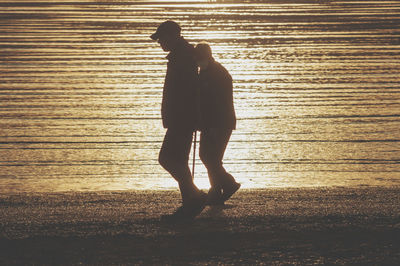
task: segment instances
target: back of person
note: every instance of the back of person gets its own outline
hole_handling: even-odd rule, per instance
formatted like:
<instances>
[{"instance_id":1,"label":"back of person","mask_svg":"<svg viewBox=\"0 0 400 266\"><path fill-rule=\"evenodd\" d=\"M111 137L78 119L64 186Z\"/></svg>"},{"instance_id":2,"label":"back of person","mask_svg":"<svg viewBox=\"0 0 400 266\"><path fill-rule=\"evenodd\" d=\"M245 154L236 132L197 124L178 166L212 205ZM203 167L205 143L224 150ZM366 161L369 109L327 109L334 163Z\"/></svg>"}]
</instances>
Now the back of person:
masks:
<instances>
[{"instance_id":1,"label":"back of person","mask_svg":"<svg viewBox=\"0 0 400 266\"><path fill-rule=\"evenodd\" d=\"M236 129L236 117L233 102L233 94L232 77L222 65L214 60L212 60L206 69L201 69L199 77L199 94L200 98L199 101L201 117L200 120L200 129L213 128Z\"/></svg>"}]
</instances>

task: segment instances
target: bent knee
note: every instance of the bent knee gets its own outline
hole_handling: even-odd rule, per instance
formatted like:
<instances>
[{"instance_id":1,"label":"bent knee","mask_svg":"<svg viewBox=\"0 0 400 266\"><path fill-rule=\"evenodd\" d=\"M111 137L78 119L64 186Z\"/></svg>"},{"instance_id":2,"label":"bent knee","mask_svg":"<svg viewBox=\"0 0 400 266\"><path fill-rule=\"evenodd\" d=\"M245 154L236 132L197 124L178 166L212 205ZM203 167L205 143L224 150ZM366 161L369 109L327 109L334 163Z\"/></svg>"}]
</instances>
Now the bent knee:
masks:
<instances>
[{"instance_id":1,"label":"bent knee","mask_svg":"<svg viewBox=\"0 0 400 266\"><path fill-rule=\"evenodd\" d=\"M161 152L159 155L158 161L161 166L166 170L169 172L175 171L184 164L184 162L180 162L177 158L176 159L173 155Z\"/></svg>"},{"instance_id":2,"label":"bent knee","mask_svg":"<svg viewBox=\"0 0 400 266\"><path fill-rule=\"evenodd\" d=\"M200 159L203 163L204 165L208 165L210 163L210 159L208 153L201 149L200 148L199 155Z\"/></svg>"}]
</instances>

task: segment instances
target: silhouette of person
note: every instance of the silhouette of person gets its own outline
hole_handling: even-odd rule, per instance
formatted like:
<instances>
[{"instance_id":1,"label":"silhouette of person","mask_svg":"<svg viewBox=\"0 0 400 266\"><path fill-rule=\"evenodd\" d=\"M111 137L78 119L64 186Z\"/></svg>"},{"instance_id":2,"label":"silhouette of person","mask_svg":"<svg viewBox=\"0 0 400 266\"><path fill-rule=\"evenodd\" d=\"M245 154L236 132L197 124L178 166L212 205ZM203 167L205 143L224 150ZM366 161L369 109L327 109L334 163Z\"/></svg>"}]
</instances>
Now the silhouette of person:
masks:
<instances>
[{"instance_id":1,"label":"silhouette of person","mask_svg":"<svg viewBox=\"0 0 400 266\"><path fill-rule=\"evenodd\" d=\"M233 176L224 169L222 159L233 129L236 129L236 118L233 101L233 91L232 78L228 71L219 63L214 60L210 46L206 43L199 43L195 49L195 58L200 68L199 79L198 105L199 119L198 126L201 132L200 141L200 158L207 169L211 187L208 193L208 205L215 205L222 204L227 200L240 188L240 184L236 182Z\"/></svg>"},{"instance_id":2,"label":"silhouette of person","mask_svg":"<svg viewBox=\"0 0 400 266\"><path fill-rule=\"evenodd\" d=\"M177 209L174 213L162 216L161 219L167 221L176 221L192 219L200 213L205 207L207 198L207 194L198 189L193 182L193 178L188 163L192 140L193 133L195 129L196 119L196 88L198 80L198 68L194 58L194 47L185 40L181 35L181 28L175 21L165 21L159 25L155 33L150 36L152 40L157 40L163 50L169 53L166 58L168 59L166 76L165 77L161 110L163 126L167 129L159 155L159 162L162 167L167 170L178 183L182 198L182 206Z\"/></svg>"}]
</instances>

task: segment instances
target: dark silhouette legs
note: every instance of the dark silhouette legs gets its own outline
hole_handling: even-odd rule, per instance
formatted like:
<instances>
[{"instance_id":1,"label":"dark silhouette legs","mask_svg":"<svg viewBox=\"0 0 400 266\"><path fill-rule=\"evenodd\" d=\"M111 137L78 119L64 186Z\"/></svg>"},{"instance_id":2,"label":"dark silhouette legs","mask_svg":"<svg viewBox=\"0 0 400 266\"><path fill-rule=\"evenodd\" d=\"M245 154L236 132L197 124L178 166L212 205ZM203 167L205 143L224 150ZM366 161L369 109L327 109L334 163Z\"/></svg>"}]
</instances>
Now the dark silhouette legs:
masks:
<instances>
[{"instance_id":1,"label":"dark silhouette legs","mask_svg":"<svg viewBox=\"0 0 400 266\"><path fill-rule=\"evenodd\" d=\"M169 222L173 222L191 220L203 210L207 202L211 205L222 204L239 189L240 185L235 180L223 167L222 159L228 142L232 132L231 130L220 130L202 131L200 143L200 157L202 161L207 168L211 186L208 195L198 189L193 182L193 178L188 164L193 132L189 130L168 129L165 136L159 155L159 164L166 169L178 183L181 192L183 205L172 214L162 216L162 220Z\"/></svg>"},{"instance_id":2,"label":"dark silhouette legs","mask_svg":"<svg viewBox=\"0 0 400 266\"><path fill-rule=\"evenodd\" d=\"M161 166L167 170L178 183L182 195L183 205L188 204L192 201L197 199L201 193L199 189L194 184L188 163L192 140L192 130L172 129L168 129L165 136L159 155L159 162Z\"/></svg>"},{"instance_id":3,"label":"dark silhouette legs","mask_svg":"<svg viewBox=\"0 0 400 266\"><path fill-rule=\"evenodd\" d=\"M200 158L206 167L207 169L211 187L209 193L209 200L212 203L218 204L222 203L238 190L240 186L235 180L233 176L227 172L223 166L223 162L222 161L224 154L226 148L232 132L232 130L220 129L213 129L209 130L204 130L201 132L200 147Z\"/></svg>"}]
</instances>

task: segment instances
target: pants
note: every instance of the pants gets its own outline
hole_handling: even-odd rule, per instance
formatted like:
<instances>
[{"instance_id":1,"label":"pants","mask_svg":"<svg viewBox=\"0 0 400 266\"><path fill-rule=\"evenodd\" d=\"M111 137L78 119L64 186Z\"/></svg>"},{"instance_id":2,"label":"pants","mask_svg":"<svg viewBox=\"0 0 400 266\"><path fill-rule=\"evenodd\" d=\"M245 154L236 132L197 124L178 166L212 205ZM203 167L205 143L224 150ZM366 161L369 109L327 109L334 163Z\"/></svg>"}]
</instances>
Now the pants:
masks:
<instances>
[{"instance_id":1,"label":"pants","mask_svg":"<svg viewBox=\"0 0 400 266\"><path fill-rule=\"evenodd\" d=\"M217 189L223 189L223 188L231 185L236 182L232 175L231 175L224 169L222 160L229 140L232 133L232 129L214 129L216 128L210 130L206 129L201 132L200 145L200 158L207 169L210 182L212 188Z\"/></svg>"},{"instance_id":2,"label":"pants","mask_svg":"<svg viewBox=\"0 0 400 266\"><path fill-rule=\"evenodd\" d=\"M178 182L182 196L183 200L193 197L197 190L194 184L191 172L188 164L190 151L192 142L193 131L185 129L168 129L165 135L164 139L159 155L159 161L160 165L170 173L174 179Z\"/></svg>"}]
</instances>

